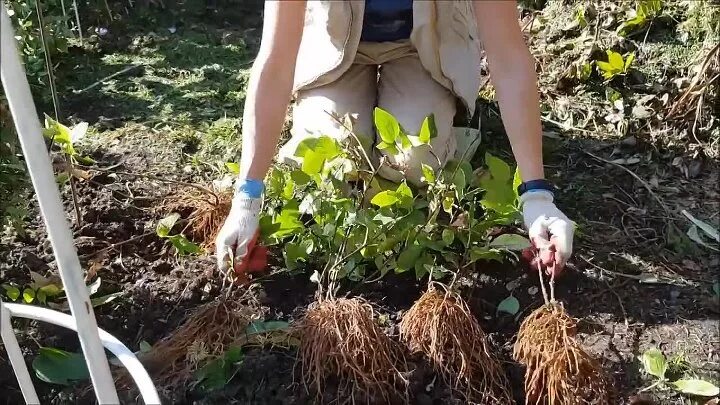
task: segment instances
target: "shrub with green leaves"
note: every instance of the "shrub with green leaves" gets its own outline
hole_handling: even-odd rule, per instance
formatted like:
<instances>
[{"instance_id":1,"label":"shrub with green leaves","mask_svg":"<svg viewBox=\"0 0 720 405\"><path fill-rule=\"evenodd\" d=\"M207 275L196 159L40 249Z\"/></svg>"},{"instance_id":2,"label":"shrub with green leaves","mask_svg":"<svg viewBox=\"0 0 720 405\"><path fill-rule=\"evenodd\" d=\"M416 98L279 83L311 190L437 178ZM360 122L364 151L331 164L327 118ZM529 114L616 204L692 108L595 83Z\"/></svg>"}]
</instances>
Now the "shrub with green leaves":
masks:
<instances>
[{"instance_id":1,"label":"shrub with green leaves","mask_svg":"<svg viewBox=\"0 0 720 405\"><path fill-rule=\"evenodd\" d=\"M424 187L417 188L404 181L398 184L378 179L379 167L369 169L362 166L354 136L346 143L324 136L305 140L298 146L296 155L303 162L297 169L273 168L267 178L267 209L260 221L261 231L266 243L282 245L286 267L290 270L303 269L314 270L312 278L317 279L323 269L334 268L337 278L346 278L354 281L381 277L392 271L399 273L413 271L418 280L427 275L437 280L479 260L502 260L504 249L522 249L530 245L526 238L515 234L491 241L488 235L493 227L513 224L519 217L516 189L519 179L518 173L502 160L489 154L485 158L486 167L474 170L467 161L450 161L436 171L424 163L422 167ZM426 119L419 134L408 134L390 114L378 108L374 114L380 142L377 148L395 153L429 143L435 132L432 116Z\"/></svg>"}]
</instances>

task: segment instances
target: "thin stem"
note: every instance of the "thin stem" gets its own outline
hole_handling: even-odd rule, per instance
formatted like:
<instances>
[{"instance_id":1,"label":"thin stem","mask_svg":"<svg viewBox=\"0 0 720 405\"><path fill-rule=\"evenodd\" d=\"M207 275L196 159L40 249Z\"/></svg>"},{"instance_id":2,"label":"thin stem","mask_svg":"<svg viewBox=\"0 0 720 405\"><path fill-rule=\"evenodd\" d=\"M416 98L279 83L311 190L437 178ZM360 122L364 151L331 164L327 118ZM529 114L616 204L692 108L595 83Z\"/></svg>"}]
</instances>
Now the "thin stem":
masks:
<instances>
[{"instance_id":1,"label":"thin stem","mask_svg":"<svg viewBox=\"0 0 720 405\"><path fill-rule=\"evenodd\" d=\"M361 153L362 154L371 170L375 171L374 165L373 165L371 160L365 150L363 146L353 129L349 128L344 122L334 115L326 111L325 111L331 118L337 122L344 128L345 128L357 143Z\"/></svg>"},{"instance_id":2,"label":"thin stem","mask_svg":"<svg viewBox=\"0 0 720 405\"><path fill-rule=\"evenodd\" d=\"M542 275L542 270L539 264L537 266L537 271L539 276L541 289L545 304L549 304L550 302L546 288L544 282L543 273Z\"/></svg>"}]
</instances>

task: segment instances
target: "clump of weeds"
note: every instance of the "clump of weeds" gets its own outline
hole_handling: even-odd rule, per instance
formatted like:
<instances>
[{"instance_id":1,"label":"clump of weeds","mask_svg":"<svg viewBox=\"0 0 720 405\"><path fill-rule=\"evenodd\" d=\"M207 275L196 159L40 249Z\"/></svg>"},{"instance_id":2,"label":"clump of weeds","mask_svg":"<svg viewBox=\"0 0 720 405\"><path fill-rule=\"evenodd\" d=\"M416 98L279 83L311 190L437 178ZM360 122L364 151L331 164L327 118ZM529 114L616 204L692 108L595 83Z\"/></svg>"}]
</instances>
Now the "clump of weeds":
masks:
<instances>
[{"instance_id":1,"label":"clump of weeds","mask_svg":"<svg viewBox=\"0 0 720 405\"><path fill-rule=\"evenodd\" d=\"M212 251L217 234L230 211L232 200L232 192L227 190L217 191L196 187L188 187L170 196L161 207L162 212L189 212L186 218L187 221L182 233L187 235L191 240L199 244L205 251Z\"/></svg>"}]
</instances>

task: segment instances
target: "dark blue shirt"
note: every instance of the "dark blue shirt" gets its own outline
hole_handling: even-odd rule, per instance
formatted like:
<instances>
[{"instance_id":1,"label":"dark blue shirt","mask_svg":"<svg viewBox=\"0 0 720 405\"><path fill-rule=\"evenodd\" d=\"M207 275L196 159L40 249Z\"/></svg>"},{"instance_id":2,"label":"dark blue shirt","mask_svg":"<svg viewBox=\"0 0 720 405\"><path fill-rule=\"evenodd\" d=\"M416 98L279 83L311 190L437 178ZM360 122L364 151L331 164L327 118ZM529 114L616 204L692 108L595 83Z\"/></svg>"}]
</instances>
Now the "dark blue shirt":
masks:
<instances>
[{"instance_id":1,"label":"dark blue shirt","mask_svg":"<svg viewBox=\"0 0 720 405\"><path fill-rule=\"evenodd\" d=\"M401 40L409 38L412 30L412 8L413 0L365 0L365 8L361 41L377 42L394 41Z\"/></svg>"}]
</instances>

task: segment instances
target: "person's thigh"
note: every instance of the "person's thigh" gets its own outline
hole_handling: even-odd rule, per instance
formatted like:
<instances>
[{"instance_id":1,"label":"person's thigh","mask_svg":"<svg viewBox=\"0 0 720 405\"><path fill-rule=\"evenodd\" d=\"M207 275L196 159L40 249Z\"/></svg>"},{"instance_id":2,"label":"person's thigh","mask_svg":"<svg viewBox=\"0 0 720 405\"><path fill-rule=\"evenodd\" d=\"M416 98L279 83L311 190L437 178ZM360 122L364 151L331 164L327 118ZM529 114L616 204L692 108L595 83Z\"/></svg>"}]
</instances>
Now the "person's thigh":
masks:
<instances>
[{"instance_id":1,"label":"person's thigh","mask_svg":"<svg viewBox=\"0 0 720 405\"><path fill-rule=\"evenodd\" d=\"M356 115L356 120L353 130L368 152L374 143L374 135L372 114L377 98L377 66L355 64L335 82L316 88L300 91L292 110L292 116L291 139L281 147L279 154L279 162L290 164L298 163L294 155L299 143L310 137L329 136L339 140L344 140L350 135L345 127L331 115L338 116L341 120L345 114ZM357 142L350 138L349 142Z\"/></svg>"},{"instance_id":2,"label":"person's thigh","mask_svg":"<svg viewBox=\"0 0 720 405\"><path fill-rule=\"evenodd\" d=\"M378 90L378 106L392 114L409 134L415 135L419 132L424 119L433 113L438 136L432 140L430 146L413 147L409 152L387 156L391 166L390 170L384 170L381 175L393 181L402 181L400 170L404 170L408 181L417 185L421 183L422 171L421 167L423 163L436 169L454 155L457 141L453 135L452 125L456 110L456 97L447 89L435 81L423 67L417 55L414 53L391 61L382 65Z\"/></svg>"}]
</instances>

